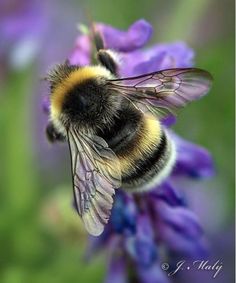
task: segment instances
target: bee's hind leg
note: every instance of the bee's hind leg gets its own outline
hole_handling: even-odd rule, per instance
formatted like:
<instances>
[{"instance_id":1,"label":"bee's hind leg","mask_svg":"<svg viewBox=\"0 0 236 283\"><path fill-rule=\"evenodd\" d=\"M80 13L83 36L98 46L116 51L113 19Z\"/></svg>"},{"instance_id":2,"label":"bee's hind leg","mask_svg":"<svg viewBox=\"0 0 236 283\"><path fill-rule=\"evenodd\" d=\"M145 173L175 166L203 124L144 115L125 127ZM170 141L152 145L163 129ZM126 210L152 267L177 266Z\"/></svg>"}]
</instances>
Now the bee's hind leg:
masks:
<instances>
[{"instance_id":1,"label":"bee's hind leg","mask_svg":"<svg viewBox=\"0 0 236 283\"><path fill-rule=\"evenodd\" d=\"M46 135L48 140L50 143L54 143L58 141L60 142L64 142L66 140L65 136L60 133L55 129L54 125L50 122L49 122L45 130Z\"/></svg>"}]
</instances>

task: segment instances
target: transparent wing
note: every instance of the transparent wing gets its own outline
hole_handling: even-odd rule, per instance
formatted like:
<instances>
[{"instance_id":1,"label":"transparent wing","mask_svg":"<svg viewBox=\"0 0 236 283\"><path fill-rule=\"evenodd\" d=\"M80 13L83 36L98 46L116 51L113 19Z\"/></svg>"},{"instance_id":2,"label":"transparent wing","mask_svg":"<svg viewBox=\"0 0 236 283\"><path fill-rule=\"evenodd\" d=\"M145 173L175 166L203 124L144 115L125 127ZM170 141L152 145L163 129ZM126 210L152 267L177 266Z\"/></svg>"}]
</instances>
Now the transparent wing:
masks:
<instances>
[{"instance_id":1,"label":"transparent wing","mask_svg":"<svg viewBox=\"0 0 236 283\"><path fill-rule=\"evenodd\" d=\"M107 81L108 87L112 90L118 91L123 96L132 102L137 107L141 110L147 110L157 115L162 115L168 113L174 113L179 108L183 107L190 102L198 99L205 95L210 89L212 82L212 76L206 71L195 68L178 68L176 69L169 69L135 77L111 80Z\"/></svg>"},{"instance_id":2,"label":"transparent wing","mask_svg":"<svg viewBox=\"0 0 236 283\"><path fill-rule=\"evenodd\" d=\"M108 146L106 142L101 138L97 136L90 136L79 133L77 129L71 127L68 132L68 138L71 157L73 185L75 202L76 208L83 221L88 232L93 235L100 235L104 229L104 225L108 222L110 215L113 202L114 189L120 187L121 173L120 174L119 162L116 156Z\"/></svg>"}]
</instances>

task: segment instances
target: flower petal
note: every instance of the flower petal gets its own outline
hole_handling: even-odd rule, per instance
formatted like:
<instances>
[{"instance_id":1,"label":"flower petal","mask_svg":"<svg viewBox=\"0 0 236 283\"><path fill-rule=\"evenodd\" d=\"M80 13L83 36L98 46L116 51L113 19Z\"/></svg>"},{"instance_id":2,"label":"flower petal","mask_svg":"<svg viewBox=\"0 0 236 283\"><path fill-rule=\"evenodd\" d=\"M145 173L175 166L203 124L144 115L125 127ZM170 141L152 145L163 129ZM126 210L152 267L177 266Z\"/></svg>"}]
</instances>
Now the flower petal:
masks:
<instances>
[{"instance_id":1,"label":"flower petal","mask_svg":"<svg viewBox=\"0 0 236 283\"><path fill-rule=\"evenodd\" d=\"M154 241L154 235L152 226L149 215L143 212L139 214L137 221L137 233L132 237L130 237L126 239L126 248L129 254L136 262L138 264L144 267L148 267L151 266L156 259L157 257L157 249L156 244Z\"/></svg>"},{"instance_id":2,"label":"flower petal","mask_svg":"<svg viewBox=\"0 0 236 283\"><path fill-rule=\"evenodd\" d=\"M162 200L153 203L157 217L156 220L156 228L158 229L161 241L166 245L167 249L178 254L181 258L181 255L190 258L196 258L200 257L204 258L207 254L207 246L204 238L202 229L199 223L197 218L194 213L187 209L183 207L172 207Z\"/></svg>"},{"instance_id":3,"label":"flower petal","mask_svg":"<svg viewBox=\"0 0 236 283\"><path fill-rule=\"evenodd\" d=\"M127 31L124 31L114 28L111 26L100 23L96 23L96 28L100 31L103 37L104 43L106 48L113 49L117 51L124 52L129 52L142 47L148 42L152 34L152 26L146 21L142 19L141 19L132 24Z\"/></svg>"},{"instance_id":4,"label":"flower petal","mask_svg":"<svg viewBox=\"0 0 236 283\"><path fill-rule=\"evenodd\" d=\"M122 64L120 72L122 76L134 76L157 71L170 68L190 67L194 65L193 64L194 53L192 49L188 47L185 43L181 42L176 42L172 43L162 44L157 44L148 49L142 50L137 50L127 54L125 53L121 56L122 60Z\"/></svg>"},{"instance_id":5,"label":"flower petal","mask_svg":"<svg viewBox=\"0 0 236 283\"><path fill-rule=\"evenodd\" d=\"M122 252L122 247L118 246L120 245L120 240L116 241L116 247L113 247L110 258L109 262L108 269L105 281L105 283L128 283L128 275L126 269L126 260L123 250Z\"/></svg>"},{"instance_id":6,"label":"flower petal","mask_svg":"<svg viewBox=\"0 0 236 283\"><path fill-rule=\"evenodd\" d=\"M172 207L163 201L159 201L156 210L162 222L163 222L167 225L171 226L173 229L182 234L186 237L190 237L191 239L196 238L197 238L203 235L203 231L198 222L198 220L194 213L192 212L188 209L184 207Z\"/></svg>"},{"instance_id":7,"label":"flower petal","mask_svg":"<svg viewBox=\"0 0 236 283\"><path fill-rule=\"evenodd\" d=\"M162 125L163 125L168 128L175 124L176 122L176 116L175 116L171 114L169 114L169 115L161 119L161 121Z\"/></svg>"},{"instance_id":8,"label":"flower petal","mask_svg":"<svg viewBox=\"0 0 236 283\"><path fill-rule=\"evenodd\" d=\"M207 245L206 241L204 237L199 238L198 240L194 240L184 237L180 234L178 233L169 226L165 226L162 230L162 238L167 250L176 255L177 258L200 259L198 258L204 259L205 257L206 259L209 254Z\"/></svg>"},{"instance_id":9,"label":"flower petal","mask_svg":"<svg viewBox=\"0 0 236 283\"><path fill-rule=\"evenodd\" d=\"M150 201L156 199L157 201L162 200L166 203L171 206L185 206L185 201L183 197L181 195L171 184L171 183L166 181L160 185L155 189L153 189L150 193L148 197L149 197Z\"/></svg>"},{"instance_id":10,"label":"flower petal","mask_svg":"<svg viewBox=\"0 0 236 283\"><path fill-rule=\"evenodd\" d=\"M77 38L76 45L69 58L68 58L70 63L73 65L78 65L80 66L89 65L91 61L91 54L92 44L88 35L81 35Z\"/></svg>"},{"instance_id":11,"label":"flower petal","mask_svg":"<svg viewBox=\"0 0 236 283\"><path fill-rule=\"evenodd\" d=\"M42 100L42 109L45 114L49 114L50 110L50 100L48 95L46 96L44 96Z\"/></svg>"},{"instance_id":12,"label":"flower petal","mask_svg":"<svg viewBox=\"0 0 236 283\"><path fill-rule=\"evenodd\" d=\"M172 132L171 131L171 135L174 140L176 144L177 154L177 161L172 174L175 176L185 176L193 178L204 178L213 176L215 172L212 157L209 152L205 149L181 138Z\"/></svg>"},{"instance_id":13,"label":"flower petal","mask_svg":"<svg viewBox=\"0 0 236 283\"><path fill-rule=\"evenodd\" d=\"M133 198L133 196L123 193L125 192L119 191L116 195L111 217L111 224L115 232L119 234L133 235L136 231L136 209L135 204Z\"/></svg>"}]
</instances>

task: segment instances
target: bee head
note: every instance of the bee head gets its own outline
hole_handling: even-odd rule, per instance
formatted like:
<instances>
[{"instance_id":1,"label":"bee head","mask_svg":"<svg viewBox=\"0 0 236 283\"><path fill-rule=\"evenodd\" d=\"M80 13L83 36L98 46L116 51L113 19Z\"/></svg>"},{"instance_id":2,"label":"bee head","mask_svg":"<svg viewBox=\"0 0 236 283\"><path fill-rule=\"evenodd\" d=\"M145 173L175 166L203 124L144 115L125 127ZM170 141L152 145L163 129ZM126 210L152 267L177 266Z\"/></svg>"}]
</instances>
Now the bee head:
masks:
<instances>
[{"instance_id":1,"label":"bee head","mask_svg":"<svg viewBox=\"0 0 236 283\"><path fill-rule=\"evenodd\" d=\"M81 129L90 129L92 130L101 129L109 125L113 120L120 104L120 97L109 91L106 85L106 80L113 78L113 77L110 71L101 66L89 66L83 67L71 66L67 65L60 65L49 75L51 86L51 120L56 122L56 124L60 123L66 130L72 124Z\"/></svg>"}]
</instances>

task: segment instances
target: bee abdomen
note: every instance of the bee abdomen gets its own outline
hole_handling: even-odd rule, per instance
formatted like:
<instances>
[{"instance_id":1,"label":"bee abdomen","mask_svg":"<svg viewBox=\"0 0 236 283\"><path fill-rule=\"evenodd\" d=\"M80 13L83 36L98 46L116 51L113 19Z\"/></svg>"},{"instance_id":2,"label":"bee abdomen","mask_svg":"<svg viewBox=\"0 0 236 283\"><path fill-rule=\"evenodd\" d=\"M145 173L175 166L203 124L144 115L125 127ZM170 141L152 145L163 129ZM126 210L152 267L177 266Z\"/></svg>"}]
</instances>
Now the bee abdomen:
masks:
<instances>
[{"instance_id":1,"label":"bee abdomen","mask_svg":"<svg viewBox=\"0 0 236 283\"><path fill-rule=\"evenodd\" d=\"M163 128L159 142L153 147L151 151L144 155L140 156L139 160L135 160L134 164L133 169L129 170L122 178L123 187L129 191L145 191L150 190L157 186L167 178L171 171L175 162L175 147L173 143L169 138Z\"/></svg>"},{"instance_id":2,"label":"bee abdomen","mask_svg":"<svg viewBox=\"0 0 236 283\"><path fill-rule=\"evenodd\" d=\"M165 157L167 153L167 139L165 134L163 134L157 147L153 148L153 152L148 156L144 156L137 161L135 165L135 170L134 170L125 177L123 179L124 182L128 182L138 178L141 178L145 176L148 172L152 170L152 168L158 165L159 169L161 170L161 169L164 165Z\"/></svg>"},{"instance_id":3,"label":"bee abdomen","mask_svg":"<svg viewBox=\"0 0 236 283\"><path fill-rule=\"evenodd\" d=\"M142 114L138 111L126 103L114 121L113 126L104 130L97 134L106 140L109 146L115 153L119 159L122 175L122 188L126 189L129 191L138 191L149 190L153 187L161 183L170 173L175 161L175 149L173 144L166 132L162 127L159 121L152 116Z\"/></svg>"}]
</instances>

